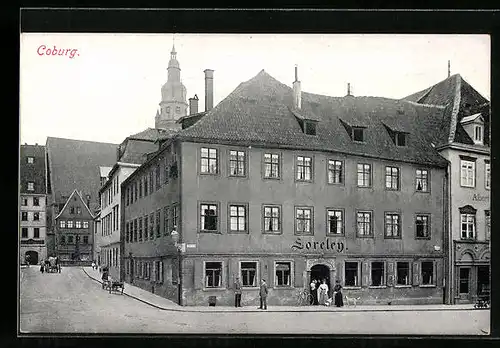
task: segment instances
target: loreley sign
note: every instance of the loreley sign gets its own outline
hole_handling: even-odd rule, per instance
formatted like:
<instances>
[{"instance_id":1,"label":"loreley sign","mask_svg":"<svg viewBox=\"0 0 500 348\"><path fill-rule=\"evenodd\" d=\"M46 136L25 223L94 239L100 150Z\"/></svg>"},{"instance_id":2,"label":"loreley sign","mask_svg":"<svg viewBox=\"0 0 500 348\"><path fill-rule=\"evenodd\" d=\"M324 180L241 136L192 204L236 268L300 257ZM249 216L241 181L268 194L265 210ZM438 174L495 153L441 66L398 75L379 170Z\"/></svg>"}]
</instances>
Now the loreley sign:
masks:
<instances>
[{"instance_id":1,"label":"loreley sign","mask_svg":"<svg viewBox=\"0 0 500 348\"><path fill-rule=\"evenodd\" d=\"M338 252L340 253L344 251L344 242L331 239L327 237L322 241L305 241L298 237L295 242L290 249L299 251L303 250L310 251L325 251Z\"/></svg>"}]
</instances>

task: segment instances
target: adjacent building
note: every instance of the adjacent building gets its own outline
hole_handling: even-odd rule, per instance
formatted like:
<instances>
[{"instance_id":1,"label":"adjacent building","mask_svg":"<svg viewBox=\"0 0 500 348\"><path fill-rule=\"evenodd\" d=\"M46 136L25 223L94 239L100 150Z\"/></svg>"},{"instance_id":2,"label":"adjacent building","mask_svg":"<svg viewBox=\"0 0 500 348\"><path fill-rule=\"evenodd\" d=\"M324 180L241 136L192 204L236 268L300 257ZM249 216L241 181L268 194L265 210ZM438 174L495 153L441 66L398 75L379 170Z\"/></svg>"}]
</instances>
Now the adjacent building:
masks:
<instances>
[{"instance_id":1,"label":"adjacent building","mask_svg":"<svg viewBox=\"0 0 500 348\"><path fill-rule=\"evenodd\" d=\"M421 105L445 107L444 117L424 120L428 125L426 134L437 150L449 162L447 195L450 197L447 209L449 234L447 276L449 283L447 291L447 303L470 303L476 300L477 296L489 291L490 285L490 237L491 233L490 216L490 194L491 178L490 155L490 102L483 97L458 74L456 74L422 91L405 98Z\"/></svg>"},{"instance_id":2,"label":"adjacent building","mask_svg":"<svg viewBox=\"0 0 500 348\"><path fill-rule=\"evenodd\" d=\"M46 196L45 173L45 146L36 144L32 145L25 144L20 146L20 205L19 203L20 217L19 229L20 237L20 250L19 255L21 263L25 263L28 259L31 264L37 264L47 257L46 234Z\"/></svg>"},{"instance_id":3,"label":"adjacent building","mask_svg":"<svg viewBox=\"0 0 500 348\"><path fill-rule=\"evenodd\" d=\"M123 182L121 191L123 260L122 279L142 288L186 305L206 305L210 297L215 296L220 304L232 304L234 278L239 275L244 285L243 302L258 304L259 280L265 278L269 286L268 303L273 304L295 304L297 291L306 287L312 279L326 279L332 289L335 280L339 280L348 294L362 298L363 303L442 303L444 294L447 162L425 137L423 118L441 117L446 109L440 106L432 107L402 100L373 97L354 97L349 91L345 97L331 97L302 92L297 72L292 89L262 71L253 78L241 84L213 109L210 104L212 93L211 84L207 85L206 112L183 117L180 121L182 130L161 142L159 151L153 154ZM214 71L208 70L212 84Z\"/></svg>"}]
</instances>

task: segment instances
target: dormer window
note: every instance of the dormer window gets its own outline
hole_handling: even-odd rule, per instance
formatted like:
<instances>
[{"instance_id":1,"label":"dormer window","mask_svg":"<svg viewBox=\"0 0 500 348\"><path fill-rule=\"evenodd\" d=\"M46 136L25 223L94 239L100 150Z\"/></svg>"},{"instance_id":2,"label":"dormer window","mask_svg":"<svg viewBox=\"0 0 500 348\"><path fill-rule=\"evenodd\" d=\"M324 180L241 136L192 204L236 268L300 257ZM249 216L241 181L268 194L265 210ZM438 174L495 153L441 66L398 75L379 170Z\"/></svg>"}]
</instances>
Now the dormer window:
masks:
<instances>
[{"instance_id":1,"label":"dormer window","mask_svg":"<svg viewBox=\"0 0 500 348\"><path fill-rule=\"evenodd\" d=\"M364 140L364 129L359 127L353 127L352 130L352 134L351 138L355 141L359 142L363 142Z\"/></svg>"},{"instance_id":2,"label":"dormer window","mask_svg":"<svg viewBox=\"0 0 500 348\"><path fill-rule=\"evenodd\" d=\"M483 126L479 125L475 125L474 130L474 142L480 144L484 143L483 142Z\"/></svg>"},{"instance_id":3,"label":"dormer window","mask_svg":"<svg viewBox=\"0 0 500 348\"><path fill-rule=\"evenodd\" d=\"M310 121L304 121L305 130L305 134L312 135L316 135L316 122Z\"/></svg>"},{"instance_id":4,"label":"dormer window","mask_svg":"<svg viewBox=\"0 0 500 348\"><path fill-rule=\"evenodd\" d=\"M395 132L395 134L393 140L396 146L406 146L406 134L402 132Z\"/></svg>"},{"instance_id":5,"label":"dormer window","mask_svg":"<svg viewBox=\"0 0 500 348\"><path fill-rule=\"evenodd\" d=\"M463 128L476 145L484 145L484 119L480 113L472 115L463 117L460 122Z\"/></svg>"}]
</instances>

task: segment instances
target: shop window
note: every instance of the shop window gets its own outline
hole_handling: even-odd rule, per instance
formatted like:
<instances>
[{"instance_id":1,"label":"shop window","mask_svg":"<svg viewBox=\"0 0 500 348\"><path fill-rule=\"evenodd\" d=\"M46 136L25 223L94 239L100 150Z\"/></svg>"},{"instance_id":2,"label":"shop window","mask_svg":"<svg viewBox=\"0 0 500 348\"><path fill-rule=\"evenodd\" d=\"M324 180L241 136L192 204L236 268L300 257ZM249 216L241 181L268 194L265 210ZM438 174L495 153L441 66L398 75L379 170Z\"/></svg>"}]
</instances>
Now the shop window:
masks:
<instances>
[{"instance_id":1,"label":"shop window","mask_svg":"<svg viewBox=\"0 0 500 348\"><path fill-rule=\"evenodd\" d=\"M373 286L383 286L385 283L385 266L384 262L374 261L376 262L371 262L371 281L370 285Z\"/></svg>"},{"instance_id":2,"label":"shop window","mask_svg":"<svg viewBox=\"0 0 500 348\"><path fill-rule=\"evenodd\" d=\"M327 234L337 235L341 235L344 234L343 225L344 221L343 214L343 210L335 209L328 209L327 212Z\"/></svg>"},{"instance_id":3,"label":"shop window","mask_svg":"<svg viewBox=\"0 0 500 348\"><path fill-rule=\"evenodd\" d=\"M241 275L242 285L246 287L256 287L257 285L257 262L240 262Z\"/></svg>"},{"instance_id":4,"label":"shop window","mask_svg":"<svg viewBox=\"0 0 500 348\"><path fill-rule=\"evenodd\" d=\"M357 262L350 262L346 261L345 264L345 273L344 278L346 287L356 287L360 285L359 282L360 277L359 272L359 263Z\"/></svg>"},{"instance_id":5,"label":"shop window","mask_svg":"<svg viewBox=\"0 0 500 348\"><path fill-rule=\"evenodd\" d=\"M357 167L357 186L360 187L371 187L371 165L369 164L358 164Z\"/></svg>"},{"instance_id":6,"label":"shop window","mask_svg":"<svg viewBox=\"0 0 500 348\"><path fill-rule=\"evenodd\" d=\"M309 235L313 234L312 232L313 212L312 208L295 208L295 235Z\"/></svg>"},{"instance_id":7,"label":"shop window","mask_svg":"<svg viewBox=\"0 0 500 348\"><path fill-rule=\"evenodd\" d=\"M459 273L459 293L462 294L468 294L469 292L469 282L470 268L460 268Z\"/></svg>"},{"instance_id":8,"label":"shop window","mask_svg":"<svg viewBox=\"0 0 500 348\"><path fill-rule=\"evenodd\" d=\"M386 213L385 216L385 238L400 238L401 236L400 232L401 228L401 224L400 215L399 213Z\"/></svg>"},{"instance_id":9,"label":"shop window","mask_svg":"<svg viewBox=\"0 0 500 348\"><path fill-rule=\"evenodd\" d=\"M435 285L434 278L434 262L432 261L422 261L421 264L421 284L424 285Z\"/></svg>"},{"instance_id":10,"label":"shop window","mask_svg":"<svg viewBox=\"0 0 500 348\"><path fill-rule=\"evenodd\" d=\"M218 153L217 149L211 148L203 148L205 147L201 148L201 173L204 174L217 174L218 172Z\"/></svg>"},{"instance_id":11,"label":"shop window","mask_svg":"<svg viewBox=\"0 0 500 348\"><path fill-rule=\"evenodd\" d=\"M205 262L205 287L210 288L215 288L222 287L222 262Z\"/></svg>"},{"instance_id":12,"label":"shop window","mask_svg":"<svg viewBox=\"0 0 500 348\"><path fill-rule=\"evenodd\" d=\"M393 190L399 190L400 188L400 172L399 168L395 167L386 167L385 181L385 185L386 189Z\"/></svg>"},{"instance_id":13,"label":"shop window","mask_svg":"<svg viewBox=\"0 0 500 348\"><path fill-rule=\"evenodd\" d=\"M415 218L416 238L421 238L426 239L430 238L430 219L428 215L424 215L420 214L418 216L417 214Z\"/></svg>"},{"instance_id":14,"label":"shop window","mask_svg":"<svg viewBox=\"0 0 500 348\"><path fill-rule=\"evenodd\" d=\"M202 231L213 232L218 232L218 208L216 204L200 204L201 229Z\"/></svg>"},{"instance_id":15,"label":"shop window","mask_svg":"<svg viewBox=\"0 0 500 348\"><path fill-rule=\"evenodd\" d=\"M291 286L291 262L275 262L275 285L279 287L290 286Z\"/></svg>"},{"instance_id":16,"label":"shop window","mask_svg":"<svg viewBox=\"0 0 500 348\"><path fill-rule=\"evenodd\" d=\"M28 238L28 228L22 228L21 231L21 237L24 238Z\"/></svg>"},{"instance_id":17,"label":"shop window","mask_svg":"<svg viewBox=\"0 0 500 348\"><path fill-rule=\"evenodd\" d=\"M34 234L33 238L37 239L40 238L40 229L37 227L35 227L34 230Z\"/></svg>"},{"instance_id":18,"label":"shop window","mask_svg":"<svg viewBox=\"0 0 500 348\"><path fill-rule=\"evenodd\" d=\"M396 285L400 285L404 286L406 285L410 285L410 266L409 262L397 262L396 265Z\"/></svg>"},{"instance_id":19,"label":"shop window","mask_svg":"<svg viewBox=\"0 0 500 348\"><path fill-rule=\"evenodd\" d=\"M264 232L267 233L279 233L281 230L281 216L280 212L281 208L278 206L264 206Z\"/></svg>"},{"instance_id":20,"label":"shop window","mask_svg":"<svg viewBox=\"0 0 500 348\"><path fill-rule=\"evenodd\" d=\"M28 213L26 212L22 212L21 215L21 220L24 221L28 221Z\"/></svg>"},{"instance_id":21,"label":"shop window","mask_svg":"<svg viewBox=\"0 0 500 348\"><path fill-rule=\"evenodd\" d=\"M423 192L428 192L428 189L429 185L428 180L429 176L428 175L428 171L423 169L417 169L416 172L416 191Z\"/></svg>"},{"instance_id":22,"label":"shop window","mask_svg":"<svg viewBox=\"0 0 500 348\"><path fill-rule=\"evenodd\" d=\"M230 151L229 152L229 167L230 171L229 175L232 176L245 176L246 174L246 155L244 151L240 151L232 150Z\"/></svg>"},{"instance_id":23,"label":"shop window","mask_svg":"<svg viewBox=\"0 0 500 348\"><path fill-rule=\"evenodd\" d=\"M264 156L264 178L280 179L280 155L278 154L265 153Z\"/></svg>"},{"instance_id":24,"label":"shop window","mask_svg":"<svg viewBox=\"0 0 500 348\"><path fill-rule=\"evenodd\" d=\"M369 237L373 236L372 229L372 212L370 211L360 211L358 212L357 213L357 235L360 237Z\"/></svg>"},{"instance_id":25,"label":"shop window","mask_svg":"<svg viewBox=\"0 0 500 348\"><path fill-rule=\"evenodd\" d=\"M328 163L328 183L331 184L341 184L343 181L343 165L342 161L336 160L329 160Z\"/></svg>"},{"instance_id":26,"label":"shop window","mask_svg":"<svg viewBox=\"0 0 500 348\"><path fill-rule=\"evenodd\" d=\"M313 170L312 157L298 156L296 158L296 180L299 181L312 181Z\"/></svg>"}]
</instances>

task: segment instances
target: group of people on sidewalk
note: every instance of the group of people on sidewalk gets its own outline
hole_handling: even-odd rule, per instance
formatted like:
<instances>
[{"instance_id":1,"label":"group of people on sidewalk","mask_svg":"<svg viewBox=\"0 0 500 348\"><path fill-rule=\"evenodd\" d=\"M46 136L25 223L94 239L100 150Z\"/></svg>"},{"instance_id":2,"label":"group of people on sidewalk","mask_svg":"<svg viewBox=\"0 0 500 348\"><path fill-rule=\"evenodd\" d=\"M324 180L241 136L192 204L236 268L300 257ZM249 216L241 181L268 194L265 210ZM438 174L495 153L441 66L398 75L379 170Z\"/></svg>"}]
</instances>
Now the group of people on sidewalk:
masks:
<instances>
[{"instance_id":1,"label":"group of people on sidewalk","mask_svg":"<svg viewBox=\"0 0 500 348\"><path fill-rule=\"evenodd\" d=\"M267 299L268 291L267 284L265 280L266 279L261 279L261 282L259 292L260 305L259 309L267 310ZM236 277L234 284L235 300L235 307L242 307L241 304L242 287L243 287L242 283L239 277Z\"/></svg>"},{"instance_id":2,"label":"group of people on sidewalk","mask_svg":"<svg viewBox=\"0 0 500 348\"><path fill-rule=\"evenodd\" d=\"M333 297L329 297L329 288L326 283L326 279L323 279L321 283L316 279L312 279L310 285L311 301L310 305L322 305L329 306L333 303L336 307L341 307L344 305L343 302L342 287L340 284L339 280L336 280L336 283L333 289Z\"/></svg>"}]
</instances>

